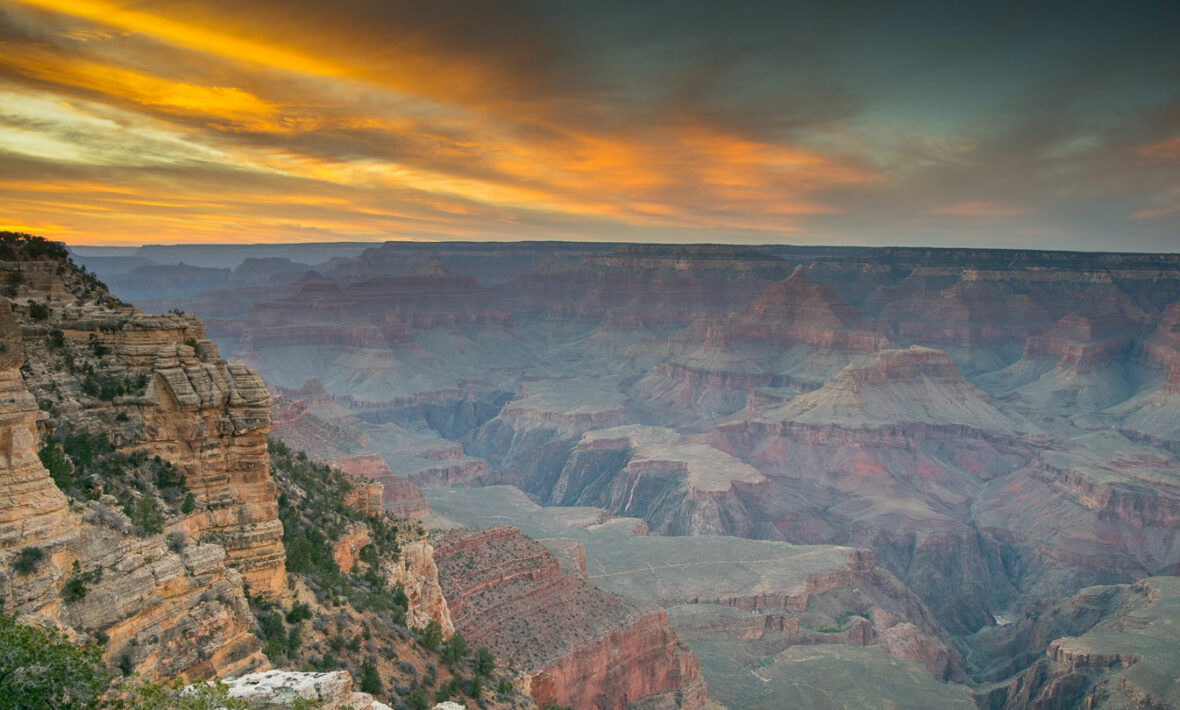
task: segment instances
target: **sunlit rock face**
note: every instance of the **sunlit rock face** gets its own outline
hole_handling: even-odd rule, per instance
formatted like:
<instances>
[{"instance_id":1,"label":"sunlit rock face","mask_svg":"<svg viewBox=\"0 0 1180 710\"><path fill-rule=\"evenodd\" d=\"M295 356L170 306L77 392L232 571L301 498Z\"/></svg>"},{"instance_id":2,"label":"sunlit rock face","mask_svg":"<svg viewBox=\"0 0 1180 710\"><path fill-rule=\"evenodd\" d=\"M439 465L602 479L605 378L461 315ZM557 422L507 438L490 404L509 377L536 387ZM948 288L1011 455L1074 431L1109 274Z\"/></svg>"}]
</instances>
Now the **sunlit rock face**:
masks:
<instances>
[{"instance_id":1,"label":"sunlit rock face","mask_svg":"<svg viewBox=\"0 0 1180 710\"><path fill-rule=\"evenodd\" d=\"M77 525L68 512L66 498L56 486L37 455L38 442L37 423L41 417L36 401L25 385L20 369L24 362L24 351L18 324L7 301L0 301L0 477L0 547L10 550L23 546L37 546L54 550L76 542L78 534Z\"/></svg>"},{"instance_id":2,"label":"sunlit rock face","mask_svg":"<svg viewBox=\"0 0 1180 710\"><path fill-rule=\"evenodd\" d=\"M86 300L71 302L74 273L54 263L31 260L4 265L29 274L17 294L22 300L22 323L15 318L7 300L0 304L0 442L4 442L0 470L0 579L6 610L26 621L55 623L80 640L102 636L107 640L107 661L124 663L151 679L237 674L266 666L258 641L250 632L250 616L244 595L242 574L227 563L227 547L193 541L176 551L162 535L133 535L132 524L111 495L86 502L69 504L40 460L38 423L48 417L37 409L41 397L81 428L91 415L72 394L81 379L53 371L45 354L46 320L61 323L66 338L110 333L99 326L117 319L125 324L151 322L151 328L129 327L123 341L127 355L119 367L128 370L154 367L153 358L137 363L136 355L168 347L158 344L160 319L126 309L115 315ZM114 436L121 445L147 446L142 429L127 416ZM248 422L250 410L267 421L266 400L244 396L237 408L225 410ZM27 304L41 298L55 303L49 316L30 319ZM31 551L38 553L31 570L17 561ZM84 594L66 591L82 577ZM181 337L186 328L172 320L172 332ZM156 406L149 396L144 398L143 409ZM152 450L167 455L166 447Z\"/></svg>"}]
</instances>

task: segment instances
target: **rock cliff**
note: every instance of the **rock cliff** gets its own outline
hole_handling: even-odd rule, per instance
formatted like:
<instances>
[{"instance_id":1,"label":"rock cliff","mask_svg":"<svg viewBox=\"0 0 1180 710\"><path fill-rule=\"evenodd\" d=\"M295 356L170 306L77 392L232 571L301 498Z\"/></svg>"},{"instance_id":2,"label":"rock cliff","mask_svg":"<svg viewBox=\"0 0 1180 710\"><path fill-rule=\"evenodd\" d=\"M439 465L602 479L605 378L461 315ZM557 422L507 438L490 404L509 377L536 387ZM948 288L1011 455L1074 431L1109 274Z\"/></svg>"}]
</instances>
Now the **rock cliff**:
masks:
<instances>
[{"instance_id":1,"label":"rock cliff","mask_svg":"<svg viewBox=\"0 0 1180 710\"><path fill-rule=\"evenodd\" d=\"M981 693L981 708L1019 707L1037 709L1063 707L1108 708L1139 707L1174 707L1180 700L1175 681L1178 646L1174 621L1180 597L1180 579L1173 577L1150 577L1130 585L1085 589L1050 612L1053 616L1052 627L1076 634L1052 640L1041 657L1016 676Z\"/></svg>"},{"instance_id":2,"label":"rock cliff","mask_svg":"<svg viewBox=\"0 0 1180 710\"><path fill-rule=\"evenodd\" d=\"M122 659L149 678L189 677L239 673L266 666L259 641L250 633L250 621L240 573L226 565L227 552L218 545L193 544L172 550L162 535L143 537L132 534L132 524L112 496L69 504L38 456L37 404L26 385L20 368L27 358L19 327L6 301L0 304L0 388L0 441L4 442L0 474L0 574L6 609L24 618L40 617L82 636L107 638L106 658L113 663ZM48 283L42 294L63 292ZM33 273L45 270L43 264L34 264ZM25 269L27 261L6 266Z\"/></svg>"},{"instance_id":3,"label":"rock cliff","mask_svg":"<svg viewBox=\"0 0 1180 710\"><path fill-rule=\"evenodd\" d=\"M570 705L575 708L624 708L639 702L655 702L658 695L669 707L702 708L706 691L695 658L676 639L662 610L642 605L592 587L563 571L557 559L543 546L522 536L516 528L498 528L484 531L456 531L441 535L434 546L443 588L450 602L456 628L470 641L487 646L525 671L527 692L540 704Z\"/></svg>"},{"instance_id":4,"label":"rock cliff","mask_svg":"<svg viewBox=\"0 0 1180 710\"><path fill-rule=\"evenodd\" d=\"M341 462L373 453L436 501L434 487L513 483L541 502L600 506L569 510L594 525L633 531L730 533L780 543L843 545L872 551L876 570L889 570L898 586L865 582L870 571L808 597L820 610L763 609L767 618L749 622L737 605L675 604L669 618L761 636L740 670L712 660L707 672L748 681L766 692L727 695L737 709L813 693L802 683L838 679L848 698L861 676L914 689L922 697L964 700L930 677L954 677L957 644L993 629L1032 625L1025 612L1090 585L1124 583L1177 570L1175 458L1180 449L1179 346L1180 260L1176 256L993 250L768 246L583 245L552 243L519 245L387 244L257 289L210 291L179 305L216 318L209 331L229 357L247 361L303 407L280 425ZM1022 669L992 670L989 649L972 652L966 671L982 683L1006 678ZM593 530L546 532L585 544L587 576L594 577ZM290 265L244 265L237 284L255 283L245 271L290 271ZM570 572L579 570L577 547L566 544L561 555ZM661 570L687 560L650 557L643 562ZM720 658L701 630L699 658ZM610 521L610 511L644 518ZM767 590L766 604L790 590ZM29 284L53 281L30 271Z\"/></svg>"},{"instance_id":5,"label":"rock cliff","mask_svg":"<svg viewBox=\"0 0 1180 710\"><path fill-rule=\"evenodd\" d=\"M49 423L64 437L82 429L109 441L117 454L159 458L174 468L201 506L169 527L189 540L212 540L226 549L228 564L239 571L254 593L273 598L285 588L284 558L274 485L269 474L265 439L270 428L270 397L257 373L239 364L226 364L195 318L178 314L148 315L128 307L110 305L85 297L51 299L52 289L21 286L23 333L27 353L26 380L37 399L55 412ZM30 318L27 310L45 298L46 318ZM21 271L35 267L32 262L19 262Z\"/></svg>"}]
</instances>

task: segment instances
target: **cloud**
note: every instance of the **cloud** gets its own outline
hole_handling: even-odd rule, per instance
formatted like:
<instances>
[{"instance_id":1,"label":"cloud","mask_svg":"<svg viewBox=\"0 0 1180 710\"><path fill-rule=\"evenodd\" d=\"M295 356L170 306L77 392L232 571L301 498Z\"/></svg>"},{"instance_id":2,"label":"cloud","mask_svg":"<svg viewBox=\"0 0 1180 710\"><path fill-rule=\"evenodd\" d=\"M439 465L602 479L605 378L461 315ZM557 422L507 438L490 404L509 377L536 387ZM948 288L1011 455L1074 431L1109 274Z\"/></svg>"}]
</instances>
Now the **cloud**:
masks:
<instances>
[{"instance_id":1,"label":"cloud","mask_svg":"<svg viewBox=\"0 0 1180 710\"><path fill-rule=\"evenodd\" d=\"M1176 160L1180 160L1180 136L1174 136L1158 142L1140 147L1136 151L1138 155L1155 160L1169 161Z\"/></svg>"},{"instance_id":2,"label":"cloud","mask_svg":"<svg viewBox=\"0 0 1180 710\"><path fill-rule=\"evenodd\" d=\"M1180 93L1162 56L1168 47L1159 16L1107 18L1098 8L1079 7L1062 29L1076 33L1073 43L1058 43L1042 31L1061 19L1043 10L1013 16L986 5L927 12L920 5L852 2L811 10L755 3L724 10L706 5L459 0L445 4L389 0L131 3L120 0L20 0L0 9L0 211L7 221L40 224L82 241L278 240L296 238L560 238L768 241L1010 240L1016 244L1084 246L1132 219L1131 237L1153 246L1166 237L1175 181Z\"/></svg>"}]
</instances>

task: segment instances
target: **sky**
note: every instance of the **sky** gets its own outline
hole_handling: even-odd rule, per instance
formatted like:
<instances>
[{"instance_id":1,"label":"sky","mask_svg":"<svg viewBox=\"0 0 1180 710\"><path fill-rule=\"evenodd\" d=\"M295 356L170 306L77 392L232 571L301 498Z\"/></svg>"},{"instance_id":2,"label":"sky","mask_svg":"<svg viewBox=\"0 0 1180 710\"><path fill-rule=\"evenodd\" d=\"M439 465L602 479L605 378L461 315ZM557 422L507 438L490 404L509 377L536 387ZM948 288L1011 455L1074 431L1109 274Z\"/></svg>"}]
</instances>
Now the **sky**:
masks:
<instances>
[{"instance_id":1,"label":"sky","mask_svg":"<svg viewBox=\"0 0 1180 710\"><path fill-rule=\"evenodd\" d=\"M30 232L74 244L542 239L677 242L911 245L1180 252L1180 3L760 2L526 0L263 0L0 0L0 229Z\"/></svg>"}]
</instances>

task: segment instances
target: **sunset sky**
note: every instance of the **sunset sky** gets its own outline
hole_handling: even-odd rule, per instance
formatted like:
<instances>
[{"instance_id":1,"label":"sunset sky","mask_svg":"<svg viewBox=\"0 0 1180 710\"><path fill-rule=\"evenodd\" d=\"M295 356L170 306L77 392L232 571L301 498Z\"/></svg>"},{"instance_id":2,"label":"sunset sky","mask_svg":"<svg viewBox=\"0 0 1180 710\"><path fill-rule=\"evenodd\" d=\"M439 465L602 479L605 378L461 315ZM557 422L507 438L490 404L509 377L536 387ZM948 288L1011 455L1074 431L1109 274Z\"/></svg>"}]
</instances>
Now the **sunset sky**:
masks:
<instances>
[{"instance_id":1,"label":"sunset sky","mask_svg":"<svg viewBox=\"0 0 1180 710\"><path fill-rule=\"evenodd\" d=\"M439 239L568 239L823 244L911 244L1178 251L1180 240L1180 3L822 3L553 1L247 0L0 0L0 226L81 244Z\"/></svg>"}]
</instances>

